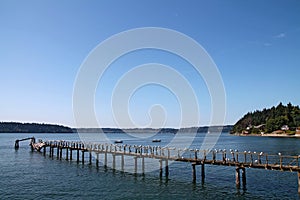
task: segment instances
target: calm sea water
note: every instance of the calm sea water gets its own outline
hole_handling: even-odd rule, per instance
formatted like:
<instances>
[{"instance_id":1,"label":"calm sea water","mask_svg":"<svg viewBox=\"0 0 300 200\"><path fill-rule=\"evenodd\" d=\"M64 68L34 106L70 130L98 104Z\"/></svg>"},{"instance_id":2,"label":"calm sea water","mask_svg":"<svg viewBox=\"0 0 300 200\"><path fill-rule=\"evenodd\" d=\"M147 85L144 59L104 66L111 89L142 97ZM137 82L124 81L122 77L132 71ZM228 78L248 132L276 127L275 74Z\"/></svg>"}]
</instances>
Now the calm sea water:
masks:
<instances>
[{"instance_id":1,"label":"calm sea water","mask_svg":"<svg viewBox=\"0 0 300 200\"><path fill-rule=\"evenodd\" d=\"M0 199L300 199L297 190L297 174L293 172L288 172L272 171L256 169L247 169L247 190L236 189L235 184L235 167L212 166L206 165L206 177L204 185L200 180L200 166L197 170L198 179L196 184L192 184L191 165L187 163L172 163L169 168L170 170L169 180L164 177L160 180L158 171L154 171L143 176L106 169L100 165L100 167L78 164L74 161L70 161L53 159L36 152L31 152L27 141L20 143L20 149L16 152L13 146L15 140L31 136L35 136L38 139L49 140L79 140L78 134L0 134ZM261 151L276 155L279 151L283 154L296 155L300 155L300 139L292 138L243 137L231 136L227 133L223 133L219 139L215 147L217 149L237 149L240 151ZM146 144L153 145L151 139L135 140L125 134L109 134L110 139L123 139L124 143L133 144ZM172 134L163 134L155 136L163 140L159 145L163 145L175 136ZM192 146L198 149L203 140L203 134L198 134L196 137Z\"/></svg>"}]
</instances>

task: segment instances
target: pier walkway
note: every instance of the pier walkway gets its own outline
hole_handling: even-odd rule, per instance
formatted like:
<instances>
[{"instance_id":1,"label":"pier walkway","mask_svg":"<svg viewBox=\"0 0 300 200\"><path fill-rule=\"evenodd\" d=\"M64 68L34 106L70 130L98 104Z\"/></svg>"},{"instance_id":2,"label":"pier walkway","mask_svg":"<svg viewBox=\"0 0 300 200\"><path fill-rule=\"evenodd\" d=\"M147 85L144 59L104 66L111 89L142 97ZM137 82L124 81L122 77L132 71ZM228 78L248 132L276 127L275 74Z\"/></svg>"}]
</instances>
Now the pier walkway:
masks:
<instances>
[{"instance_id":1,"label":"pier walkway","mask_svg":"<svg viewBox=\"0 0 300 200\"><path fill-rule=\"evenodd\" d=\"M282 155L279 153L276 155L272 155L262 152L254 152L246 151L240 152L237 150L227 150L223 149L207 151L206 150L190 149L178 149L170 147L150 146L119 144L102 144L67 141L48 141L42 142L41 139L38 143L32 144L37 150L42 152L43 155L48 155L52 158L62 159L71 160L75 160L79 163L85 164L87 162L91 165L94 160L96 166L99 167L100 155L104 167L108 167L108 160L111 160L111 169L116 169L117 162L115 157L120 157L121 163L117 165L122 172L127 167L124 158L128 157L133 159L133 173L138 173L138 162L141 162L140 170L144 175L145 171L145 159L154 159L158 160L159 167L159 175L161 178L164 174L167 178L169 175L169 162L171 161L191 163L192 171L192 180L196 183L196 166L201 164L201 178L203 183L205 179L205 165L218 165L235 167L235 172L236 176L235 181L237 189L241 187L246 188L246 168L253 168L269 170L275 170L297 172L298 178L298 193L300 193L300 173L299 160L300 156L294 156ZM97 159L92 159L93 155ZM86 157L88 157L88 161L86 161Z\"/></svg>"}]
</instances>

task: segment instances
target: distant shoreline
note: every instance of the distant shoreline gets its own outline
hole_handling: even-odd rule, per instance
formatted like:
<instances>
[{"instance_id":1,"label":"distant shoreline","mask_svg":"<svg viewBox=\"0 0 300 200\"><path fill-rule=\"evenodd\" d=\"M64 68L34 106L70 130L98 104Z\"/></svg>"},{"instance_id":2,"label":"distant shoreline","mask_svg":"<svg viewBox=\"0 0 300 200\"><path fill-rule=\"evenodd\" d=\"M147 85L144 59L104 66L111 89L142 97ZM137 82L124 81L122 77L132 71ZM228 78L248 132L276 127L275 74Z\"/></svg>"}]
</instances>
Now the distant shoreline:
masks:
<instances>
[{"instance_id":1,"label":"distant shoreline","mask_svg":"<svg viewBox=\"0 0 300 200\"><path fill-rule=\"evenodd\" d=\"M101 132L108 133L124 133L128 132L135 133L173 133L175 134L179 132L189 133L194 132L200 133L217 132L230 132L233 126L232 125L216 126L210 126L183 128L178 129L174 128L160 128L162 129L156 128L123 128L125 129L117 128L73 128L65 126L54 124L45 124L31 123L9 122L0 122L0 133L79 133L97 133Z\"/></svg>"},{"instance_id":2,"label":"distant shoreline","mask_svg":"<svg viewBox=\"0 0 300 200\"><path fill-rule=\"evenodd\" d=\"M237 133L233 134L230 134L235 136L250 137L270 137L285 138L300 138L300 134L291 135L285 134L267 133L269 134L248 134Z\"/></svg>"}]
</instances>

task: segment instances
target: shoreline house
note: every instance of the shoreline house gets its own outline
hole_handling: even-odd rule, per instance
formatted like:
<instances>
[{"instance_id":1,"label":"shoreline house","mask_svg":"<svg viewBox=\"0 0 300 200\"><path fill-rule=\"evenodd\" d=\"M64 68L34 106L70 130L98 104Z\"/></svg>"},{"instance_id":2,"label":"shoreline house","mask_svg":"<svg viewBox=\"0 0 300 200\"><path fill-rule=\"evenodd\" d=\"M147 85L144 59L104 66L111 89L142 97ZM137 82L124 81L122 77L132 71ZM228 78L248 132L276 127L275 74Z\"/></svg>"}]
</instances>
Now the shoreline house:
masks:
<instances>
[{"instance_id":1,"label":"shoreline house","mask_svg":"<svg viewBox=\"0 0 300 200\"><path fill-rule=\"evenodd\" d=\"M294 134L299 135L300 135L300 127L297 127L296 129L296 133Z\"/></svg>"},{"instance_id":2,"label":"shoreline house","mask_svg":"<svg viewBox=\"0 0 300 200\"><path fill-rule=\"evenodd\" d=\"M288 125L283 125L281 128L282 131L288 131L289 129Z\"/></svg>"}]
</instances>

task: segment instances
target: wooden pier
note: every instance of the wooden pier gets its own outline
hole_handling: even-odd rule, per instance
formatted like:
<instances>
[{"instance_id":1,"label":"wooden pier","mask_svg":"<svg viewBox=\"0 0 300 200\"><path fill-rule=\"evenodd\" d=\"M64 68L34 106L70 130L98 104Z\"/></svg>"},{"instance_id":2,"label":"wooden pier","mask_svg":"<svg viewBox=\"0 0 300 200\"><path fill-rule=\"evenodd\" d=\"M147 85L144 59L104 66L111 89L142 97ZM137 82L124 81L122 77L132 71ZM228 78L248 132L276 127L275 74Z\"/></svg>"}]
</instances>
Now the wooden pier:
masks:
<instances>
[{"instance_id":1,"label":"wooden pier","mask_svg":"<svg viewBox=\"0 0 300 200\"><path fill-rule=\"evenodd\" d=\"M121 171L125 171L126 164L125 161L125 157L133 158L133 173L138 173L138 161L141 161L141 173L145 174L145 159L154 159L158 160L159 168L159 176L162 177L164 173L167 178L169 175L169 162L174 161L191 163L192 171L192 178L193 182L196 182L196 166L201 165L201 181L204 182L205 178L205 165L218 165L234 167L236 176L235 183L237 188L241 187L246 188L246 168L253 168L269 170L275 170L297 172L298 178L298 193L300 193L300 173L299 160L300 156L292 156L282 155L279 153L276 155L271 155L261 152L252 152L248 151L240 152L236 150L227 150L223 149L209 151L193 149L178 149L170 147L150 146L119 144L101 144L66 141L48 141L42 142L41 140L35 144L45 157L47 155L52 158L63 159L63 155L65 160L77 160L75 162L85 164L87 161L91 166L93 160L92 158L94 153L96 167L99 167L100 154L101 155L104 168L108 167L108 158L112 159L111 169L115 170L117 165L116 161L116 157L120 157L120 166ZM87 153L88 161L85 160Z\"/></svg>"}]
</instances>

